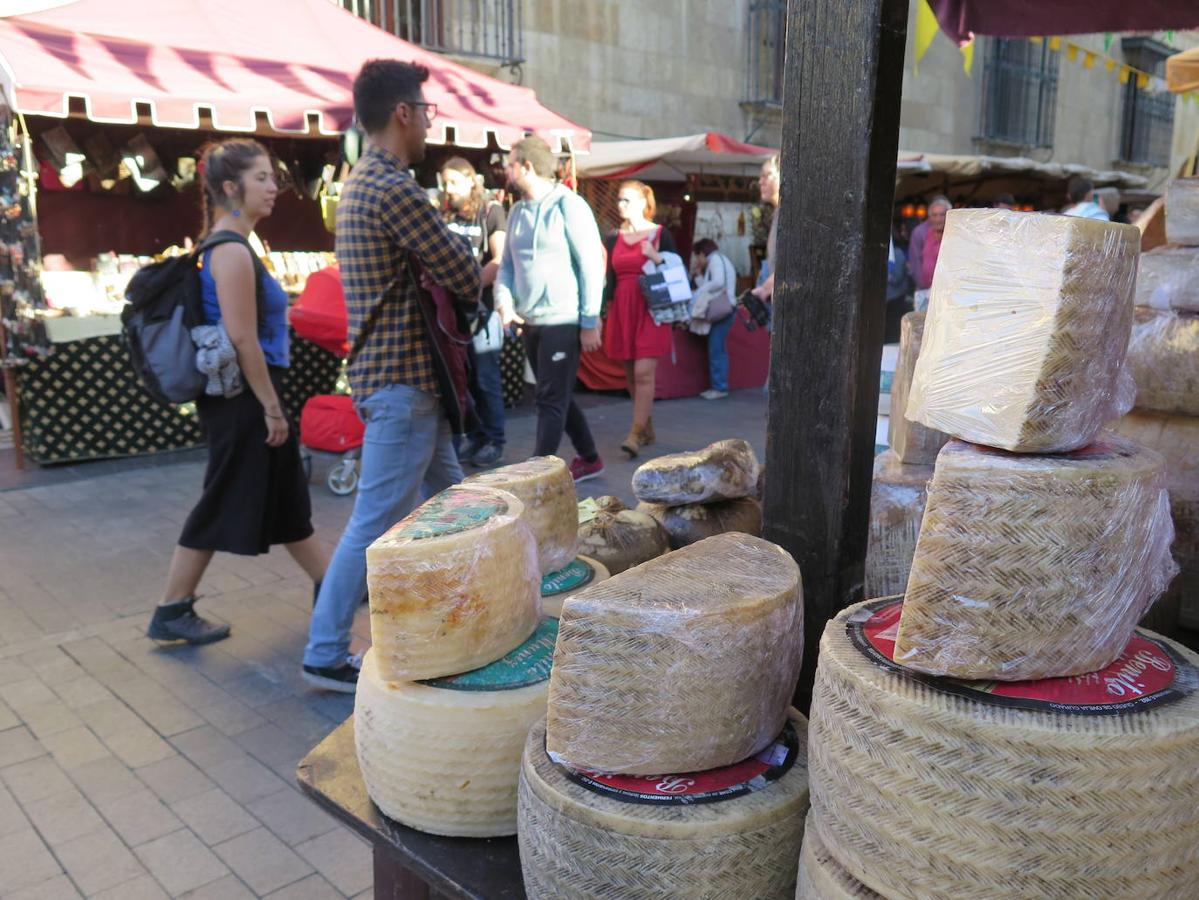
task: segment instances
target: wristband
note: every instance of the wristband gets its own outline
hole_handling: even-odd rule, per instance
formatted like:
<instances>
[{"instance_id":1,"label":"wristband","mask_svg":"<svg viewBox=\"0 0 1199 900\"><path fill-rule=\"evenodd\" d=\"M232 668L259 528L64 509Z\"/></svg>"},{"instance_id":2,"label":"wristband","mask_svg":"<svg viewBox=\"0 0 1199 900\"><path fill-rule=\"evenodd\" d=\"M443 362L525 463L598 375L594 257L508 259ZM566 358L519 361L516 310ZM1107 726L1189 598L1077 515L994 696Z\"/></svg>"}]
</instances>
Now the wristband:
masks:
<instances>
[{"instance_id":1,"label":"wristband","mask_svg":"<svg viewBox=\"0 0 1199 900\"><path fill-rule=\"evenodd\" d=\"M274 415L264 411L265 417L278 420L281 420L285 418L285 416L281 414L279 415Z\"/></svg>"}]
</instances>

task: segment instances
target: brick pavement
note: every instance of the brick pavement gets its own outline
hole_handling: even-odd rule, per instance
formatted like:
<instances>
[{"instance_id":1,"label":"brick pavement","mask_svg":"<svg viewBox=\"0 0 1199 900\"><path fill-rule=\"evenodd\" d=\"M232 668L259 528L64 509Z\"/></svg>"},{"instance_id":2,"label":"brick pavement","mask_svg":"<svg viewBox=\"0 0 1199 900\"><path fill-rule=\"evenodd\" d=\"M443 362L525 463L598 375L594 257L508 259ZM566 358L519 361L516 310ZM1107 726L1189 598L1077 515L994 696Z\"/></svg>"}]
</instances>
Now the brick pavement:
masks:
<instances>
[{"instance_id":1,"label":"brick pavement","mask_svg":"<svg viewBox=\"0 0 1199 900\"><path fill-rule=\"evenodd\" d=\"M203 466L192 456L90 477L83 465L59 483L0 492L0 896L17 900L67 898L332 898L371 896L370 848L300 795L293 775L299 759L352 711L352 697L312 691L299 677L312 585L282 550L254 559L218 554L201 586L203 611L233 624L232 638L203 648L159 646L143 635L181 525L198 492ZM723 437L742 436L764 449L764 403L759 391L748 391L714 403L693 399L660 404L654 413L660 453L689 449ZM631 500L629 481L634 468L617 449L628 423L629 402L591 397L585 402L609 472L582 486L581 496L615 493ZM315 528L332 547L349 512L353 498L336 498L324 487L319 463L312 487ZM528 410L510 419L508 462L531 452L534 419ZM356 619L355 634L364 642L369 631L364 609Z\"/></svg>"}]
</instances>

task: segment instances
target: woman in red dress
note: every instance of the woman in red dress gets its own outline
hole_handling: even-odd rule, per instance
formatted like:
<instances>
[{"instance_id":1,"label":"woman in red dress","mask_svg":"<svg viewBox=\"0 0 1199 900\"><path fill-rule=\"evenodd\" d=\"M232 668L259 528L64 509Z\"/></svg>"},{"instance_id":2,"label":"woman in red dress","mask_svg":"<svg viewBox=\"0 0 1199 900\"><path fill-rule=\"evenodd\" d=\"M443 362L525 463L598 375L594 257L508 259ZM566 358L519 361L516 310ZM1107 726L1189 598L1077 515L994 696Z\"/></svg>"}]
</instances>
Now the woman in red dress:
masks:
<instances>
[{"instance_id":1,"label":"woman in red dress","mask_svg":"<svg viewBox=\"0 0 1199 900\"><path fill-rule=\"evenodd\" d=\"M638 181L625 181L619 187L618 208L622 221L619 230L607 239L608 267L605 289L606 324L604 330L604 351L610 358L623 363L629 392L633 399L633 422L629 433L621 447L631 457L636 457L641 447L654 442L652 414L658 358L670 354L672 347L672 333L670 325L657 325L647 311L638 280L648 259L661 264L663 252L677 252L669 231L653 222L656 206L652 189Z\"/></svg>"}]
</instances>

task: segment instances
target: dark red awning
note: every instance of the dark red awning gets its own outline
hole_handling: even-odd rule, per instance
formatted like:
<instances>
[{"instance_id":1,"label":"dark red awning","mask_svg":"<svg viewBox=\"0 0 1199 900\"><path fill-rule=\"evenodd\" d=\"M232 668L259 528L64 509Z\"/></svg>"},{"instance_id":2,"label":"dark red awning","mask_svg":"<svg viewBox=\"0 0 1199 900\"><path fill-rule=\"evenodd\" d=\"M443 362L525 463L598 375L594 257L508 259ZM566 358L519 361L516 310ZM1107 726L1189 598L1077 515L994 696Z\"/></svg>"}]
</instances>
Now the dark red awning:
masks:
<instances>
[{"instance_id":1,"label":"dark red awning","mask_svg":"<svg viewBox=\"0 0 1199 900\"><path fill-rule=\"evenodd\" d=\"M960 44L976 35L1015 37L1111 32L1179 30L1199 27L1199 2L1195 0L1051 0L929 0L942 31Z\"/></svg>"}]
</instances>

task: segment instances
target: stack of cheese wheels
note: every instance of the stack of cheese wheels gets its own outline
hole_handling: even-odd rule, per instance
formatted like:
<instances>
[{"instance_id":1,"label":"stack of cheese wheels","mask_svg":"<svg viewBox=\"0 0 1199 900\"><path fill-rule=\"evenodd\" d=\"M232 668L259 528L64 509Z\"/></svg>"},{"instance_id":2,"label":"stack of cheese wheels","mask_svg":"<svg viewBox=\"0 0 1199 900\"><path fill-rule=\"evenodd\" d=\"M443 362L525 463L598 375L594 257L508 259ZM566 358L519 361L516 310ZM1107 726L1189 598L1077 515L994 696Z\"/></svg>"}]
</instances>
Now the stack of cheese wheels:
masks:
<instances>
[{"instance_id":1,"label":"stack of cheese wheels","mask_svg":"<svg viewBox=\"0 0 1199 900\"><path fill-rule=\"evenodd\" d=\"M934 471L931 465L905 464L895 450L887 450L877 456L874 464L865 575L865 590L868 597L884 596L902 592L907 583L927 498L927 486Z\"/></svg>"},{"instance_id":2,"label":"stack of cheese wheels","mask_svg":"<svg viewBox=\"0 0 1199 900\"><path fill-rule=\"evenodd\" d=\"M596 560L583 556L579 556L567 566L544 577L541 582L542 611L546 615L556 617L560 615L565 600L591 585L601 583L610 577L608 570Z\"/></svg>"},{"instance_id":3,"label":"stack of cheese wheels","mask_svg":"<svg viewBox=\"0 0 1199 900\"><path fill-rule=\"evenodd\" d=\"M822 842L818 832L812 825L812 815L810 811L805 827L797 881L796 900L885 900L881 895L862 884L846 871Z\"/></svg>"},{"instance_id":4,"label":"stack of cheese wheels","mask_svg":"<svg viewBox=\"0 0 1199 900\"><path fill-rule=\"evenodd\" d=\"M557 456L543 456L470 476L462 483L468 485L482 485L506 491L516 496L524 505L524 515L537 540L541 575L553 573L569 565L576 558L578 527L577 497L573 478L566 463Z\"/></svg>"},{"instance_id":5,"label":"stack of cheese wheels","mask_svg":"<svg viewBox=\"0 0 1199 900\"><path fill-rule=\"evenodd\" d=\"M888 426L888 443L900 462L906 465L932 466L940 447L949 439L948 435L907 419L906 413L915 367L921 351L926 315L923 311L904 314L901 321L898 361L892 385Z\"/></svg>"},{"instance_id":6,"label":"stack of cheese wheels","mask_svg":"<svg viewBox=\"0 0 1199 900\"><path fill-rule=\"evenodd\" d=\"M760 474L760 466L752 447L744 440L732 439L717 442L699 451L674 454L657 458L640 466L634 474L632 487L640 503L636 509L655 519L668 535L671 549L677 549L720 533L733 532L761 535L761 502L754 498Z\"/></svg>"},{"instance_id":7,"label":"stack of cheese wheels","mask_svg":"<svg viewBox=\"0 0 1199 900\"><path fill-rule=\"evenodd\" d=\"M1128 350L1128 365L1136 385L1136 409L1192 417L1199 416L1199 313L1137 309Z\"/></svg>"},{"instance_id":8,"label":"stack of cheese wheels","mask_svg":"<svg viewBox=\"0 0 1199 900\"><path fill-rule=\"evenodd\" d=\"M900 598L854 605L831 620L823 634L812 704L809 758L813 812L811 827L836 862L854 879L884 897L908 900L959 900L963 898L1170 898L1195 896L1199 870L1199 656L1152 632L1138 632L1114 663L1086 677L1010 683L959 682L917 674L892 662Z\"/></svg>"},{"instance_id":9,"label":"stack of cheese wheels","mask_svg":"<svg viewBox=\"0 0 1199 900\"><path fill-rule=\"evenodd\" d=\"M753 898L757 900L790 900L794 896L798 858L809 801L806 765L806 719L792 708L780 732L760 753L735 765L711 771L649 777L616 775L561 766L547 756L544 724L532 728L525 747L519 790L518 838L526 892L530 900L625 898Z\"/></svg>"}]
</instances>

